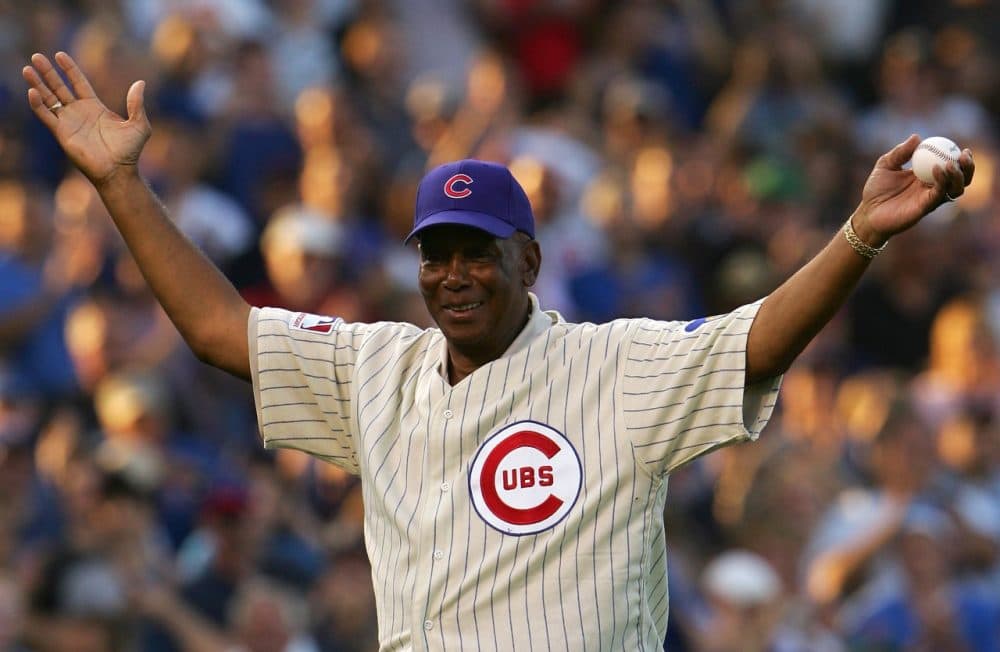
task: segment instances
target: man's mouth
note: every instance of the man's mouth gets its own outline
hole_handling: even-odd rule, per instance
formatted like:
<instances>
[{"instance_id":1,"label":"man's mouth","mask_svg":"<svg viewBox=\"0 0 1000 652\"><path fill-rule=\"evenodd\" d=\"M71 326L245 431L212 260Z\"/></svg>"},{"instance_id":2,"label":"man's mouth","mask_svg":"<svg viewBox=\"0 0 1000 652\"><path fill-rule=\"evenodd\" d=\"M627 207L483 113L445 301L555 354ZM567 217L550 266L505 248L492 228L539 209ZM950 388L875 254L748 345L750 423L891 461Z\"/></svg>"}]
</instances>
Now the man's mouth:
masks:
<instances>
[{"instance_id":1,"label":"man's mouth","mask_svg":"<svg viewBox=\"0 0 1000 652\"><path fill-rule=\"evenodd\" d=\"M483 305L482 301L469 303L444 305L444 309L455 315L463 315L468 313Z\"/></svg>"}]
</instances>

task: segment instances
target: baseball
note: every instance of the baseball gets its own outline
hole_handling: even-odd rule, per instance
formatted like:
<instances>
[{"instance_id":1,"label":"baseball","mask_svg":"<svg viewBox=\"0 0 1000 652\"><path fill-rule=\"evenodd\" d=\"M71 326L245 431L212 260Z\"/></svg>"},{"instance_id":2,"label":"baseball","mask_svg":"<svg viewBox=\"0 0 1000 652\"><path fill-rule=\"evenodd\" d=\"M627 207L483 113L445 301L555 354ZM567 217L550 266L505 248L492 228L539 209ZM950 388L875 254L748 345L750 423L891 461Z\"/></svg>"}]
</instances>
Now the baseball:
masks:
<instances>
[{"instance_id":1,"label":"baseball","mask_svg":"<svg viewBox=\"0 0 1000 652\"><path fill-rule=\"evenodd\" d=\"M911 159L913 173L923 182L930 185L934 184L933 170L935 165L946 166L951 161L957 161L961 152L960 148L952 141L944 137L937 136L924 139L918 146Z\"/></svg>"}]
</instances>

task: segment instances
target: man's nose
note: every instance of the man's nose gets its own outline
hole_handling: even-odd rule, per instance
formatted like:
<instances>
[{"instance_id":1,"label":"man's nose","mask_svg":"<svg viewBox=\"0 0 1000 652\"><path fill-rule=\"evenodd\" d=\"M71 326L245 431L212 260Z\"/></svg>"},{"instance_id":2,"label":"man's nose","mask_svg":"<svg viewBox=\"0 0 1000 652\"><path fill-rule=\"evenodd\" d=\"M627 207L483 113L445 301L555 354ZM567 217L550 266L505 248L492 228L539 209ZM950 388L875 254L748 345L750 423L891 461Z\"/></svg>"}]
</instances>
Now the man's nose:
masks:
<instances>
[{"instance_id":1,"label":"man's nose","mask_svg":"<svg viewBox=\"0 0 1000 652\"><path fill-rule=\"evenodd\" d=\"M460 253L456 253L451 256L447 269L447 275L445 279L444 284L447 289L458 289L468 284L468 269L467 262L464 257Z\"/></svg>"}]
</instances>

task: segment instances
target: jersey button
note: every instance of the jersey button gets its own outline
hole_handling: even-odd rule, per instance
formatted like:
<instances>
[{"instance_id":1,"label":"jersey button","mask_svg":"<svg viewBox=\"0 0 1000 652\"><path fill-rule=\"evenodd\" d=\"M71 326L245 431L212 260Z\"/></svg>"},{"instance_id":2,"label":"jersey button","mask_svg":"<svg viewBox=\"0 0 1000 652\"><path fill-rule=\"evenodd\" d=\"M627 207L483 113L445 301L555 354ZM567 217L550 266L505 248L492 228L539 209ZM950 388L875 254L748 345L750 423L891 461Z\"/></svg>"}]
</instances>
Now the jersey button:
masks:
<instances>
[{"instance_id":1,"label":"jersey button","mask_svg":"<svg viewBox=\"0 0 1000 652\"><path fill-rule=\"evenodd\" d=\"M433 627L433 622L429 620L425 620L423 625L425 630L429 631L434 628Z\"/></svg>"},{"instance_id":2,"label":"jersey button","mask_svg":"<svg viewBox=\"0 0 1000 652\"><path fill-rule=\"evenodd\" d=\"M443 559L444 555L443 551L439 550L435 550L433 554L433 556L435 560L439 560Z\"/></svg>"},{"instance_id":3,"label":"jersey button","mask_svg":"<svg viewBox=\"0 0 1000 652\"><path fill-rule=\"evenodd\" d=\"M443 482L440 487L440 488L442 492L446 492L450 490L450 484L447 482Z\"/></svg>"},{"instance_id":4,"label":"jersey button","mask_svg":"<svg viewBox=\"0 0 1000 652\"><path fill-rule=\"evenodd\" d=\"M454 412L450 409L446 409L443 413L444 418L449 419L450 419L454 416Z\"/></svg>"}]
</instances>

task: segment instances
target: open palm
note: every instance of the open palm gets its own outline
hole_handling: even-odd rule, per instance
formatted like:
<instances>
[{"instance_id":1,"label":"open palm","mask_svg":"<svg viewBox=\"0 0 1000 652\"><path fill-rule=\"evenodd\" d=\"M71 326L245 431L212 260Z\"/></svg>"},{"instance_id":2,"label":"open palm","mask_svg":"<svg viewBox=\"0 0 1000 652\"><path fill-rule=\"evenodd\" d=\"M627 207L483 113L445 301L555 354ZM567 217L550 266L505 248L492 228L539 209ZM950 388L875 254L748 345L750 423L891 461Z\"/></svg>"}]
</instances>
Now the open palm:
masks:
<instances>
[{"instance_id":1,"label":"open palm","mask_svg":"<svg viewBox=\"0 0 1000 652\"><path fill-rule=\"evenodd\" d=\"M934 170L935 184L931 186L924 184L910 170L901 168L912 156L920 141L920 136L912 135L908 139L879 158L863 189L861 209L867 217L871 229L886 238L909 228L942 203L959 197L972 179L975 167L969 149L963 150L957 166L939 166Z\"/></svg>"},{"instance_id":2,"label":"open palm","mask_svg":"<svg viewBox=\"0 0 1000 652\"><path fill-rule=\"evenodd\" d=\"M143 98L144 82L138 81L132 84L126 97L127 119L108 109L97 97L89 81L69 55L63 52L55 54L56 62L66 75L72 88L68 87L47 57L37 53L31 57L31 65L24 67L22 74L29 86L28 95L29 104L36 115L51 131L72 162L95 184L101 184L123 167L135 165L151 130L144 108Z\"/></svg>"}]
</instances>

